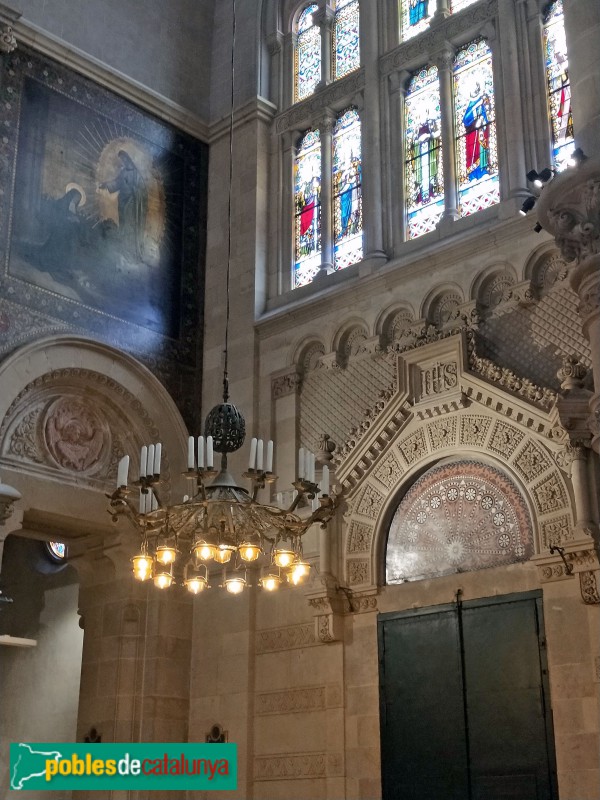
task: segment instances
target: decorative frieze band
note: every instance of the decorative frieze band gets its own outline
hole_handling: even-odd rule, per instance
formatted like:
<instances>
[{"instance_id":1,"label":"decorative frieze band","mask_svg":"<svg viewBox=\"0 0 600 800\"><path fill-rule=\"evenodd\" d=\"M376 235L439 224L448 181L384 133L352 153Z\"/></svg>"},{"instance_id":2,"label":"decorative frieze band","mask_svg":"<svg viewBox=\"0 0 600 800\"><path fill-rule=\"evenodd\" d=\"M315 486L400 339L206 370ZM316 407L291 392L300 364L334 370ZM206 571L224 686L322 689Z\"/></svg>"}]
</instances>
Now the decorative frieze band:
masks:
<instances>
[{"instance_id":1,"label":"decorative frieze band","mask_svg":"<svg viewBox=\"0 0 600 800\"><path fill-rule=\"evenodd\" d=\"M343 706L343 695L341 686L337 684L305 687L281 691L260 693L256 698L255 714L262 715L300 713L322 711L328 708L335 708Z\"/></svg>"},{"instance_id":2,"label":"decorative frieze band","mask_svg":"<svg viewBox=\"0 0 600 800\"><path fill-rule=\"evenodd\" d=\"M343 775L343 757L341 753L314 753L290 753L256 757L254 763L254 777L256 781L279 780L292 780L306 778L316 778L337 777Z\"/></svg>"},{"instance_id":3,"label":"decorative frieze band","mask_svg":"<svg viewBox=\"0 0 600 800\"><path fill-rule=\"evenodd\" d=\"M319 644L315 637L314 623L310 622L308 623L278 628L267 629L256 632L256 652L260 654L295 649Z\"/></svg>"},{"instance_id":4,"label":"decorative frieze band","mask_svg":"<svg viewBox=\"0 0 600 800\"><path fill-rule=\"evenodd\" d=\"M300 389L301 385L301 377L299 373L295 371L275 377L272 381L271 387L272 393L272 398L276 400L288 395L297 393Z\"/></svg>"}]
</instances>

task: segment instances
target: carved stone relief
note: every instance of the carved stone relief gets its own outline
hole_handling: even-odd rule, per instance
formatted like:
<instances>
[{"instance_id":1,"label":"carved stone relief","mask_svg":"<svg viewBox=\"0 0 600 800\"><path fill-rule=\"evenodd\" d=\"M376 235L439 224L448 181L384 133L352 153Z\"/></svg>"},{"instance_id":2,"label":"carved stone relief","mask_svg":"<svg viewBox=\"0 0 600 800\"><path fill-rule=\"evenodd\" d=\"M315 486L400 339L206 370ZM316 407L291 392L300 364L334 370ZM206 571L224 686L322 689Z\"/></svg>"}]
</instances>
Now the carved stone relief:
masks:
<instances>
[{"instance_id":1,"label":"carved stone relief","mask_svg":"<svg viewBox=\"0 0 600 800\"><path fill-rule=\"evenodd\" d=\"M485 441L491 422L491 418L480 415L467 415L460 418L460 443L464 445L478 445L482 446Z\"/></svg>"},{"instance_id":2,"label":"carved stone relief","mask_svg":"<svg viewBox=\"0 0 600 800\"><path fill-rule=\"evenodd\" d=\"M260 756L254 759L254 777L255 781L280 780L291 780L332 777L341 775L343 768L343 758L341 753L306 753L300 754L294 753Z\"/></svg>"},{"instance_id":3,"label":"carved stone relief","mask_svg":"<svg viewBox=\"0 0 600 800\"><path fill-rule=\"evenodd\" d=\"M566 508L567 504L567 497L565 491L556 474L552 474L533 487L533 494L536 507L539 514L545 514Z\"/></svg>"},{"instance_id":4,"label":"carved stone relief","mask_svg":"<svg viewBox=\"0 0 600 800\"><path fill-rule=\"evenodd\" d=\"M313 622L284 627L261 630L256 633L256 652L259 654L264 653L281 651L301 648L318 644L315 638L315 631Z\"/></svg>"},{"instance_id":5,"label":"carved stone relief","mask_svg":"<svg viewBox=\"0 0 600 800\"><path fill-rule=\"evenodd\" d=\"M382 461L374 474L375 479L390 489L398 483L403 471L401 466L397 458L391 451Z\"/></svg>"},{"instance_id":6,"label":"carved stone relief","mask_svg":"<svg viewBox=\"0 0 600 800\"><path fill-rule=\"evenodd\" d=\"M370 550L374 529L372 526L353 520L350 524L347 540L347 553L353 553L367 552Z\"/></svg>"},{"instance_id":7,"label":"carved stone relief","mask_svg":"<svg viewBox=\"0 0 600 800\"><path fill-rule=\"evenodd\" d=\"M417 431L399 443L399 447L409 465L410 465L424 457L428 452L423 429L418 429Z\"/></svg>"},{"instance_id":8,"label":"carved stone relief","mask_svg":"<svg viewBox=\"0 0 600 800\"><path fill-rule=\"evenodd\" d=\"M524 433L513 426L499 420L495 424L488 446L490 450L497 454L509 459L516 448L522 441L524 437Z\"/></svg>"},{"instance_id":9,"label":"carved stone relief","mask_svg":"<svg viewBox=\"0 0 600 800\"><path fill-rule=\"evenodd\" d=\"M516 469L523 478L527 481L534 480L552 466L550 459L544 452L540 446L536 444L533 440L529 440L516 457L513 462Z\"/></svg>"},{"instance_id":10,"label":"carved stone relief","mask_svg":"<svg viewBox=\"0 0 600 800\"><path fill-rule=\"evenodd\" d=\"M543 521L540 525L540 531L541 545L543 549L548 549L552 546L560 545L565 541L572 539L573 535L569 517L566 515L562 515L553 519Z\"/></svg>"},{"instance_id":11,"label":"carved stone relief","mask_svg":"<svg viewBox=\"0 0 600 800\"><path fill-rule=\"evenodd\" d=\"M427 426L428 434L432 450L438 450L455 446L457 423L456 417L446 417L432 423Z\"/></svg>"},{"instance_id":12,"label":"carved stone relief","mask_svg":"<svg viewBox=\"0 0 600 800\"><path fill-rule=\"evenodd\" d=\"M373 486L371 484L367 484L362 493L356 507L356 512L361 515L372 519L376 518L384 502L384 495Z\"/></svg>"},{"instance_id":13,"label":"carved stone relief","mask_svg":"<svg viewBox=\"0 0 600 800\"><path fill-rule=\"evenodd\" d=\"M347 559L348 580L349 586L353 586L365 584L369 582L369 561L364 559Z\"/></svg>"},{"instance_id":14,"label":"carved stone relief","mask_svg":"<svg viewBox=\"0 0 600 800\"><path fill-rule=\"evenodd\" d=\"M111 440L109 427L106 420L101 418L89 401L73 395L62 397L55 401L46 409L42 426L43 440L49 453L60 468L77 472L86 472L101 465L102 451L110 449Z\"/></svg>"}]
</instances>

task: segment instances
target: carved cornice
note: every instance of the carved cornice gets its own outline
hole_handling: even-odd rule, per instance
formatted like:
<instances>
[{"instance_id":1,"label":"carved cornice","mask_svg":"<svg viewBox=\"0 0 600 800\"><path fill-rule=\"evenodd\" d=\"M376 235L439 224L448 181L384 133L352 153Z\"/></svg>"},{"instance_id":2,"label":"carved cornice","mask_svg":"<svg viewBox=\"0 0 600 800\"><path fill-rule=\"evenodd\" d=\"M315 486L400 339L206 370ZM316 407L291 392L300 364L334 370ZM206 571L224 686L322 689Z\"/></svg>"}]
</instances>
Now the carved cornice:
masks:
<instances>
[{"instance_id":1,"label":"carved cornice","mask_svg":"<svg viewBox=\"0 0 600 800\"><path fill-rule=\"evenodd\" d=\"M427 58L429 54L442 53L447 46L447 42L456 38L460 38L474 27L484 24L496 17L498 4L497 0L487 0L487 2L481 2L457 14L452 15L435 27L431 26L428 31L413 39L401 44L391 52L382 57L380 61L380 74L384 76L409 64L423 63Z\"/></svg>"},{"instance_id":2,"label":"carved cornice","mask_svg":"<svg viewBox=\"0 0 600 800\"><path fill-rule=\"evenodd\" d=\"M364 88L364 70L361 69L340 80L329 85L290 109L277 116L275 122L276 132L280 134L293 129L301 130L310 126L315 118L328 109L341 110L344 104L351 102L353 96Z\"/></svg>"}]
</instances>

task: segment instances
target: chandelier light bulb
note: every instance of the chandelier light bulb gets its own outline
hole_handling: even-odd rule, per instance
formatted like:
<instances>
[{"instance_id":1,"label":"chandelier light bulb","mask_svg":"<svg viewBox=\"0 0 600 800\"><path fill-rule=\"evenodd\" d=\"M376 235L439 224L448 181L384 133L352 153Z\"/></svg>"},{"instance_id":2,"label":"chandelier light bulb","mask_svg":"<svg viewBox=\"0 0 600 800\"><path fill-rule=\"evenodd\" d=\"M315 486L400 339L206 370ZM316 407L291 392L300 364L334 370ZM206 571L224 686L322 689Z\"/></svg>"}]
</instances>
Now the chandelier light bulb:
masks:
<instances>
[{"instance_id":1,"label":"chandelier light bulb","mask_svg":"<svg viewBox=\"0 0 600 800\"><path fill-rule=\"evenodd\" d=\"M295 586L302 582L308 575L310 571L310 564L307 562L299 560L291 565L287 576L289 582Z\"/></svg>"},{"instance_id":2,"label":"chandelier light bulb","mask_svg":"<svg viewBox=\"0 0 600 800\"><path fill-rule=\"evenodd\" d=\"M213 557L215 561L221 564L225 564L229 562L232 556L236 549L235 546L227 545L222 544L218 546Z\"/></svg>"},{"instance_id":3,"label":"chandelier light bulb","mask_svg":"<svg viewBox=\"0 0 600 800\"><path fill-rule=\"evenodd\" d=\"M260 579L261 587L267 591L272 592L278 589L281 582L281 578L276 575L270 574Z\"/></svg>"},{"instance_id":4,"label":"chandelier light bulb","mask_svg":"<svg viewBox=\"0 0 600 800\"><path fill-rule=\"evenodd\" d=\"M296 553L294 551L285 549L276 549L274 552L273 560L276 566L283 568L287 568L291 566L294 561L296 557Z\"/></svg>"},{"instance_id":5,"label":"chandelier light bulb","mask_svg":"<svg viewBox=\"0 0 600 800\"><path fill-rule=\"evenodd\" d=\"M192 594L196 595L202 592L208 585L206 578L199 576L194 576L184 581L187 590Z\"/></svg>"},{"instance_id":6,"label":"chandelier light bulb","mask_svg":"<svg viewBox=\"0 0 600 800\"><path fill-rule=\"evenodd\" d=\"M154 579L154 584L157 588L161 589L165 589L170 587L173 581L173 576L169 573L164 572L160 572L155 574Z\"/></svg>"},{"instance_id":7,"label":"chandelier light bulb","mask_svg":"<svg viewBox=\"0 0 600 800\"><path fill-rule=\"evenodd\" d=\"M133 557L132 559L133 569L133 573L136 580L143 581L148 580L152 575L153 558L142 553Z\"/></svg>"},{"instance_id":8,"label":"chandelier light bulb","mask_svg":"<svg viewBox=\"0 0 600 800\"><path fill-rule=\"evenodd\" d=\"M254 543L250 542L243 542L239 548L239 552L241 559L247 562L251 562L256 560L260 556L261 552L260 546Z\"/></svg>"},{"instance_id":9,"label":"chandelier light bulb","mask_svg":"<svg viewBox=\"0 0 600 800\"><path fill-rule=\"evenodd\" d=\"M217 548L212 544L204 542L199 542L194 546L193 551L194 555L201 561L208 561L214 558L216 553Z\"/></svg>"},{"instance_id":10,"label":"chandelier light bulb","mask_svg":"<svg viewBox=\"0 0 600 800\"><path fill-rule=\"evenodd\" d=\"M175 561L177 555L177 551L174 546L166 545L159 545L156 549L156 560L162 564L167 566Z\"/></svg>"},{"instance_id":11,"label":"chandelier light bulb","mask_svg":"<svg viewBox=\"0 0 600 800\"><path fill-rule=\"evenodd\" d=\"M228 592L235 595L241 594L246 586L246 581L244 578L236 577L225 579L224 585L227 591Z\"/></svg>"}]
</instances>

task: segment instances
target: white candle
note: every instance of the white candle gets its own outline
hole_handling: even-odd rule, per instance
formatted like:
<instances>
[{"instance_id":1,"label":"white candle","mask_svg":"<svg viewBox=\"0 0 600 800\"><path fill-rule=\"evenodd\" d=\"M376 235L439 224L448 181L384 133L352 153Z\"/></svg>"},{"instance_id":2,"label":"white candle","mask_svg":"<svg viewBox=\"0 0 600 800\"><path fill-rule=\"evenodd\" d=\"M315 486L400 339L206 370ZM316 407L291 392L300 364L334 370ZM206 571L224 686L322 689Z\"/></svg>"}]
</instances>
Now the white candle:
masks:
<instances>
[{"instance_id":1,"label":"white candle","mask_svg":"<svg viewBox=\"0 0 600 800\"><path fill-rule=\"evenodd\" d=\"M157 443L155 447L154 457L153 472L154 475L160 475L161 460L162 454L162 443Z\"/></svg>"},{"instance_id":2,"label":"white candle","mask_svg":"<svg viewBox=\"0 0 600 800\"><path fill-rule=\"evenodd\" d=\"M263 456L264 444L262 439L259 439L257 443L256 467L258 471L263 471Z\"/></svg>"},{"instance_id":3,"label":"white candle","mask_svg":"<svg viewBox=\"0 0 600 800\"><path fill-rule=\"evenodd\" d=\"M304 477L307 481L311 481L311 470L310 466L311 462L311 455L310 451L306 450L305 451Z\"/></svg>"},{"instance_id":4,"label":"white candle","mask_svg":"<svg viewBox=\"0 0 600 800\"><path fill-rule=\"evenodd\" d=\"M319 502L317 496L316 496L312 499L311 503L311 506L312 512L315 512L319 506Z\"/></svg>"},{"instance_id":5,"label":"white candle","mask_svg":"<svg viewBox=\"0 0 600 800\"><path fill-rule=\"evenodd\" d=\"M323 495L329 495L329 467L326 465L324 465L322 471L322 476L321 487Z\"/></svg>"},{"instance_id":6,"label":"white candle","mask_svg":"<svg viewBox=\"0 0 600 800\"><path fill-rule=\"evenodd\" d=\"M197 453L198 469L204 469L205 465L205 445L204 436L200 435L197 440Z\"/></svg>"},{"instance_id":7,"label":"white candle","mask_svg":"<svg viewBox=\"0 0 600 800\"><path fill-rule=\"evenodd\" d=\"M313 484L315 481L315 454L311 452L310 455L310 480Z\"/></svg>"},{"instance_id":8,"label":"white candle","mask_svg":"<svg viewBox=\"0 0 600 800\"><path fill-rule=\"evenodd\" d=\"M183 503L187 503L189 499L189 494L188 496L187 494L183 496Z\"/></svg>"},{"instance_id":9,"label":"white candle","mask_svg":"<svg viewBox=\"0 0 600 800\"><path fill-rule=\"evenodd\" d=\"M256 462L257 440L255 436L251 440L250 447L249 466L249 470L254 470Z\"/></svg>"},{"instance_id":10,"label":"white candle","mask_svg":"<svg viewBox=\"0 0 600 800\"><path fill-rule=\"evenodd\" d=\"M206 437L206 460L208 469L213 469L213 437L210 435Z\"/></svg>"},{"instance_id":11,"label":"white candle","mask_svg":"<svg viewBox=\"0 0 600 800\"><path fill-rule=\"evenodd\" d=\"M128 480L129 460L129 455L126 455L121 458L118 465L117 484L117 488L122 487L126 487Z\"/></svg>"},{"instance_id":12,"label":"white candle","mask_svg":"<svg viewBox=\"0 0 600 800\"><path fill-rule=\"evenodd\" d=\"M139 510L140 514L145 514L146 508L146 494L140 491L139 506Z\"/></svg>"},{"instance_id":13,"label":"white candle","mask_svg":"<svg viewBox=\"0 0 600 800\"><path fill-rule=\"evenodd\" d=\"M300 447L298 453L298 479L301 480L304 478L305 461L304 454L304 448Z\"/></svg>"},{"instance_id":14,"label":"white candle","mask_svg":"<svg viewBox=\"0 0 600 800\"><path fill-rule=\"evenodd\" d=\"M189 470L194 469L194 437L189 435L188 440L188 457L187 466Z\"/></svg>"},{"instance_id":15,"label":"white candle","mask_svg":"<svg viewBox=\"0 0 600 800\"><path fill-rule=\"evenodd\" d=\"M269 440L267 444L266 465L266 473L272 473L273 469L273 441Z\"/></svg>"},{"instance_id":16,"label":"white candle","mask_svg":"<svg viewBox=\"0 0 600 800\"><path fill-rule=\"evenodd\" d=\"M148 448L144 445L141 449L140 458L140 477L146 477L147 459L147 452Z\"/></svg>"},{"instance_id":17,"label":"white candle","mask_svg":"<svg viewBox=\"0 0 600 800\"><path fill-rule=\"evenodd\" d=\"M154 460L155 446L156 445L152 444L148 446L147 457L147 463L146 472L147 476L152 476L153 474Z\"/></svg>"},{"instance_id":18,"label":"white candle","mask_svg":"<svg viewBox=\"0 0 600 800\"><path fill-rule=\"evenodd\" d=\"M154 492L151 492L151 510L155 512L158 508L158 503L155 495Z\"/></svg>"}]
</instances>

